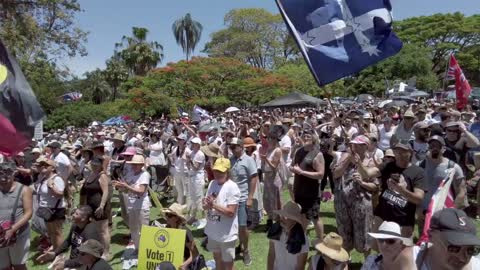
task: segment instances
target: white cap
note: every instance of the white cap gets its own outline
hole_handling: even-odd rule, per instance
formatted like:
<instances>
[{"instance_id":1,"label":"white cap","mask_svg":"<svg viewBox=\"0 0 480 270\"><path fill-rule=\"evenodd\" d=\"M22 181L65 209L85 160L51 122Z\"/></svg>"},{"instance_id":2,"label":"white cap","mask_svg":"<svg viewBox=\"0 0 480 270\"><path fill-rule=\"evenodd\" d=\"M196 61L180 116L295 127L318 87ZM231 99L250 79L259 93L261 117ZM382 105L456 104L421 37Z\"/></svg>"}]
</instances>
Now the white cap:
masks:
<instances>
[{"instance_id":1,"label":"white cap","mask_svg":"<svg viewBox=\"0 0 480 270\"><path fill-rule=\"evenodd\" d=\"M197 137L195 137L189 141L193 144L199 144L200 146L201 142L201 139Z\"/></svg>"}]
</instances>

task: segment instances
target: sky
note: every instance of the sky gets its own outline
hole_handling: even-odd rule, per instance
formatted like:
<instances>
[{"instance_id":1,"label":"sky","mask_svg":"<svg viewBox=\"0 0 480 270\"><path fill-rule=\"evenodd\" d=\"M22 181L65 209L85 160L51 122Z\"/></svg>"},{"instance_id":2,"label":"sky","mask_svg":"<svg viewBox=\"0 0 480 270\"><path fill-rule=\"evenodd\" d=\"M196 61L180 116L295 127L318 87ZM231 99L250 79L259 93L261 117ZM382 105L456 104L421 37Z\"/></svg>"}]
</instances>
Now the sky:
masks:
<instances>
[{"instance_id":1,"label":"sky","mask_svg":"<svg viewBox=\"0 0 480 270\"><path fill-rule=\"evenodd\" d=\"M194 54L201 57L205 43L209 41L211 33L224 28L224 16L228 11L238 8L263 8L274 13L278 13L274 0L134 0L78 0L83 11L76 16L78 26L89 33L86 45L88 56L61 59L60 63L68 68L76 75L81 76L87 71L105 67L105 61L113 55L114 44L121 41L122 36L131 34L132 27L146 27L150 32L147 38L150 41L154 40L163 45L165 58L158 66L163 66L170 62L175 62L185 58L181 47L176 44L171 28L174 21L188 13L203 25L203 34ZM461 12L467 15L480 14L480 0L391 0L394 19L399 20L410 17L435 14L436 13Z\"/></svg>"}]
</instances>

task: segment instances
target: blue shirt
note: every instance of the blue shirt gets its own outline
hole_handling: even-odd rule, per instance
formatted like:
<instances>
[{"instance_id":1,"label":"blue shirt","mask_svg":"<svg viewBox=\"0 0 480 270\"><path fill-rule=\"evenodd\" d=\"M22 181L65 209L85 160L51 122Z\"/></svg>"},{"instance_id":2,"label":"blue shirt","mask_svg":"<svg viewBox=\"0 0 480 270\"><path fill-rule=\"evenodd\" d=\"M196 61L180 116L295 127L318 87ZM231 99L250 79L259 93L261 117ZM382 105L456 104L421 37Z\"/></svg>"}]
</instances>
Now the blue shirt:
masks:
<instances>
[{"instance_id":1,"label":"blue shirt","mask_svg":"<svg viewBox=\"0 0 480 270\"><path fill-rule=\"evenodd\" d=\"M249 185L250 179L258 173L256 163L254 159L244 153L238 160L235 156L230 157L230 161L232 166L230 171L231 179L237 184L239 188L241 193L240 202L244 202L248 199L248 195Z\"/></svg>"}]
</instances>

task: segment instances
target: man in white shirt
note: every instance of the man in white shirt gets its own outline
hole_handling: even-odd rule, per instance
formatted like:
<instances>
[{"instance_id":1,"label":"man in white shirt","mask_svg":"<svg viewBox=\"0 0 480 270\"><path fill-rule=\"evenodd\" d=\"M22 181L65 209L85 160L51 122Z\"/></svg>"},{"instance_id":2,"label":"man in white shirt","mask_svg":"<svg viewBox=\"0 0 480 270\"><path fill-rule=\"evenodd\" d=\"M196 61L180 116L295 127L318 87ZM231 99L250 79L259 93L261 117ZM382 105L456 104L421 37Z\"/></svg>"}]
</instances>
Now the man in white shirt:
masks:
<instances>
[{"instance_id":1,"label":"man in white shirt","mask_svg":"<svg viewBox=\"0 0 480 270\"><path fill-rule=\"evenodd\" d=\"M49 144L48 147L51 149L52 153L51 159L55 161L56 165L57 174L67 183L70 176L73 170L70 160L65 154L61 152L61 144L56 141Z\"/></svg>"}]
</instances>

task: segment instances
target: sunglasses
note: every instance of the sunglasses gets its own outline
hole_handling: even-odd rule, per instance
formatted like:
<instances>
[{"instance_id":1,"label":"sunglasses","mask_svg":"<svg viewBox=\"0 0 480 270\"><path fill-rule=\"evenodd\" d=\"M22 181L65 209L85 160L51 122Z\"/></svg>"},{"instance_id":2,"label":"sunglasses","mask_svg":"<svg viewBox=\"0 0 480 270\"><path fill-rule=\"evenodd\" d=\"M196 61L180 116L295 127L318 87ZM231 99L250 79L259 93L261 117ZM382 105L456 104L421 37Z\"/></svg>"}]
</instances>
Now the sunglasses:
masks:
<instances>
[{"instance_id":1,"label":"sunglasses","mask_svg":"<svg viewBox=\"0 0 480 270\"><path fill-rule=\"evenodd\" d=\"M398 242L400 240L396 239L377 239L377 241L381 244L392 245Z\"/></svg>"},{"instance_id":2,"label":"sunglasses","mask_svg":"<svg viewBox=\"0 0 480 270\"><path fill-rule=\"evenodd\" d=\"M470 247L466 247L466 253L470 256L475 256L479 254L480 252L480 247L476 246L468 246ZM460 246L452 245L448 245L447 247L447 251L450 253L455 254L459 253L462 249L464 247Z\"/></svg>"}]
</instances>

